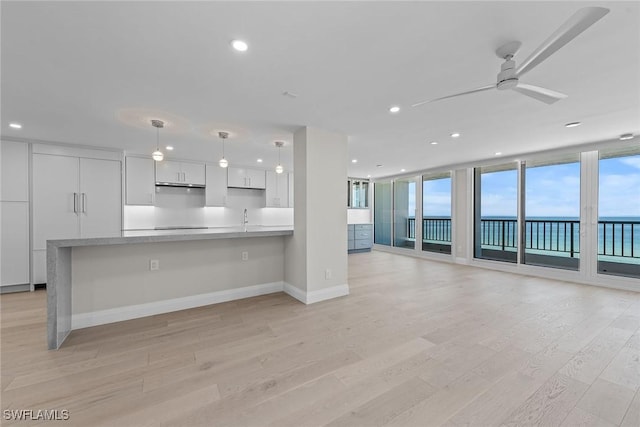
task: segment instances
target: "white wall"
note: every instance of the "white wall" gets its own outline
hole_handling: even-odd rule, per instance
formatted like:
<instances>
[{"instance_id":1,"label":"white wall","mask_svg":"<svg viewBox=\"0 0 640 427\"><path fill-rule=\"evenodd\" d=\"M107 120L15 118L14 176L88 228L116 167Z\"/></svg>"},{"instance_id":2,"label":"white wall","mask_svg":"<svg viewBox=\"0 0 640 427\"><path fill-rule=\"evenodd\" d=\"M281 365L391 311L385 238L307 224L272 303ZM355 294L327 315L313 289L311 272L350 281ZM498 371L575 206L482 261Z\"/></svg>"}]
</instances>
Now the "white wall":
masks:
<instances>
[{"instance_id":1,"label":"white wall","mask_svg":"<svg viewBox=\"0 0 640 427\"><path fill-rule=\"evenodd\" d=\"M285 281L306 295L333 288L337 290L331 297L348 293L347 276L347 215L345 211L348 196L344 190L347 179L347 139L345 135L337 134L314 128L305 127L294 133L294 170L295 190L294 235L286 241Z\"/></svg>"},{"instance_id":2,"label":"white wall","mask_svg":"<svg viewBox=\"0 0 640 427\"><path fill-rule=\"evenodd\" d=\"M372 213L371 209L347 209L347 220L348 224L368 224L372 223Z\"/></svg>"}]
</instances>

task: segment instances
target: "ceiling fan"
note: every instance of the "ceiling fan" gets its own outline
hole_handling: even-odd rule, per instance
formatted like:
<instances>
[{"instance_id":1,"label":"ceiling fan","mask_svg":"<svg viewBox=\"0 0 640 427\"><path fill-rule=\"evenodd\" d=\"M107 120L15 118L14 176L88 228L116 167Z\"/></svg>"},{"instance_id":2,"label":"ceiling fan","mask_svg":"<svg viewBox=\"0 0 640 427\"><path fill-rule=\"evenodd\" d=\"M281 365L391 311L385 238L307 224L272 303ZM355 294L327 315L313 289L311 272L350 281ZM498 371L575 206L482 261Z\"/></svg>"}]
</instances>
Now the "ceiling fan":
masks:
<instances>
[{"instance_id":1,"label":"ceiling fan","mask_svg":"<svg viewBox=\"0 0 640 427\"><path fill-rule=\"evenodd\" d=\"M545 60L607 14L609 9L598 7L586 7L579 10L561 26L544 42L522 63L516 69L516 64L513 58L521 46L521 42L515 41L506 44L497 49L495 53L500 58L505 60L497 77L497 83L450 95L413 104L412 108L431 102L493 89L504 90L510 89L548 104L552 104L561 99L567 98L567 95L548 89L520 82L519 78Z\"/></svg>"}]
</instances>

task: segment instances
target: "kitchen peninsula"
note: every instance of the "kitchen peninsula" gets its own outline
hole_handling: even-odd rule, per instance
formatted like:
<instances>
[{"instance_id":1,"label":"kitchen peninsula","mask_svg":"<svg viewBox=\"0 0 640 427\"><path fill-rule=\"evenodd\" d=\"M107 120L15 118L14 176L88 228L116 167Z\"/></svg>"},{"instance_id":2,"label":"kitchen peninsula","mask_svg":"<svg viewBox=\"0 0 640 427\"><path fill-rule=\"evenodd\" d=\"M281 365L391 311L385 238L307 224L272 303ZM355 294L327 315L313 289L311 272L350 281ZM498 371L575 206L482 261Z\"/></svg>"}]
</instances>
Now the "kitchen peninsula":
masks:
<instances>
[{"instance_id":1,"label":"kitchen peninsula","mask_svg":"<svg viewBox=\"0 0 640 427\"><path fill-rule=\"evenodd\" d=\"M124 232L120 237L51 240L47 242L48 349L58 349L72 330L92 326L185 309L280 291L284 289L285 259L285 240L293 235L293 227L269 227L251 226L247 228L236 227L188 230Z\"/></svg>"}]
</instances>

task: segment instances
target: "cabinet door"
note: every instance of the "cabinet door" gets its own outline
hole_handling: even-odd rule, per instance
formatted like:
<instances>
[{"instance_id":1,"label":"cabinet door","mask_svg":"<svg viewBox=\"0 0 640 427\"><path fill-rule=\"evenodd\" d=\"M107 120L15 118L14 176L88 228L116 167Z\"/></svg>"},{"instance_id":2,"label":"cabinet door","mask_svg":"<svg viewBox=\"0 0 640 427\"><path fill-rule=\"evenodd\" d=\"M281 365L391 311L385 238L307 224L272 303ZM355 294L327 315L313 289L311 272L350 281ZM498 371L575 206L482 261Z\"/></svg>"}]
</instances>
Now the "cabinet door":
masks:
<instances>
[{"instance_id":1,"label":"cabinet door","mask_svg":"<svg viewBox=\"0 0 640 427\"><path fill-rule=\"evenodd\" d=\"M200 163L193 163L185 162L181 164L182 176L184 180L183 182L189 184L201 185L205 185L205 165Z\"/></svg>"},{"instance_id":2,"label":"cabinet door","mask_svg":"<svg viewBox=\"0 0 640 427\"><path fill-rule=\"evenodd\" d=\"M81 237L108 237L121 235L121 163L118 161L80 158L80 215Z\"/></svg>"},{"instance_id":3,"label":"cabinet door","mask_svg":"<svg viewBox=\"0 0 640 427\"><path fill-rule=\"evenodd\" d=\"M72 157L41 154L33 154L33 171L33 250L46 250L46 239L66 239L79 237L79 188L78 184L79 178L79 161L77 157Z\"/></svg>"},{"instance_id":4,"label":"cabinet door","mask_svg":"<svg viewBox=\"0 0 640 427\"><path fill-rule=\"evenodd\" d=\"M247 169L248 187L255 189L266 189L266 175L264 170Z\"/></svg>"},{"instance_id":5,"label":"cabinet door","mask_svg":"<svg viewBox=\"0 0 640 427\"><path fill-rule=\"evenodd\" d=\"M288 190L287 181L288 179L287 174L278 174L273 171L266 171L266 207L281 207L285 208L288 207Z\"/></svg>"},{"instance_id":6,"label":"cabinet door","mask_svg":"<svg viewBox=\"0 0 640 427\"><path fill-rule=\"evenodd\" d=\"M0 156L1 160L0 175L1 188L0 193L0 200L5 201L28 201L28 173L29 169L28 160L28 144L19 142L14 142L2 141L0 144Z\"/></svg>"},{"instance_id":7,"label":"cabinet door","mask_svg":"<svg viewBox=\"0 0 640 427\"><path fill-rule=\"evenodd\" d=\"M227 183L228 187L241 188L247 188L248 186L247 170L243 168L227 167Z\"/></svg>"},{"instance_id":8,"label":"cabinet door","mask_svg":"<svg viewBox=\"0 0 640 427\"><path fill-rule=\"evenodd\" d=\"M294 174L292 173L288 173L288 206L291 208L295 207L294 206Z\"/></svg>"},{"instance_id":9,"label":"cabinet door","mask_svg":"<svg viewBox=\"0 0 640 427\"><path fill-rule=\"evenodd\" d=\"M181 164L178 162L167 160L163 160L165 161L155 162L155 171L156 182L171 183L180 183L184 182L181 168Z\"/></svg>"},{"instance_id":10,"label":"cabinet door","mask_svg":"<svg viewBox=\"0 0 640 427\"><path fill-rule=\"evenodd\" d=\"M217 164L206 164L206 176L205 199L206 206L225 206L226 202L227 188L227 170L218 166Z\"/></svg>"},{"instance_id":11,"label":"cabinet door","mask_svg":"<svg viewBox=\"0 0 640 427\"><path fill-rule=\"evenodd\" d=\"M28 202L10 202L4 201L0 202L1 214L1 261L2 269L0 286L5 285L29 284L29 210Z\"/></svg>"},{"instance_id":12,"label":"cabinet door","mask_svg":"<svg viewBox=\"0 0 640 427\"><path fill-rule=\"evenodd\" d=\"M126 182L126 205L153 205L155 192L154 163L153 159L133 157L127 157L125 162L126 172L125 180Z\"/></svg>"}]
</instances>

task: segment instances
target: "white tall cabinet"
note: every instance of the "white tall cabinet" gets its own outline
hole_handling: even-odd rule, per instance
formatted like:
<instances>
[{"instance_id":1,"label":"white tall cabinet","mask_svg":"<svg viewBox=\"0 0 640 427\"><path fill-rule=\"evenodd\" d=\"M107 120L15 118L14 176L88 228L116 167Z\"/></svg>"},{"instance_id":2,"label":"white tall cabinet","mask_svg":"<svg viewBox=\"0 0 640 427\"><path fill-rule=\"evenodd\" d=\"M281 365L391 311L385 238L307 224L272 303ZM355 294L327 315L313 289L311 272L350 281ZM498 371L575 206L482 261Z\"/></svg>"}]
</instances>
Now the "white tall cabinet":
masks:
<instances>
[{"instance_id":1,"label":"white tall cabinet","mask_svg":"<svg viewBox=\"0 0 640 427\"><path fill-rule=\"evenodd\" d=\"M30 282L29 271L29 144L20 142L0 141L0 181L1 185L0 198L0 239L0 286L7 287L19 287L23 290L27 290Z\"/></svg>"},{"instance_id":2,"label":"white tall cabinet","mask_svg":"<svg viewBox=\"0 0 640 427\"><path fill-rule=\"evenodd\" d=\"M120 236L121 232L122 210L122 180L121 161L113 153L88 150L80 150L75 156L73 151L58 153L57 150L44 147L39 153L35 148L32 160L33 178L33 235L32 282L36 283L46 283L46 240L53 239Z\"/></svg>"},{"instance_id":3,"label":"white tall cabinet","mask_svg":"<svg viewBox=\"0 0 640 427\"><path fill-rule=\"evenodd\" d=\"M289 207L289 178L289 174L278 174L274 171L268 170L266 173L266 207L286 208Z\"/></svg>"}]
</instances>

